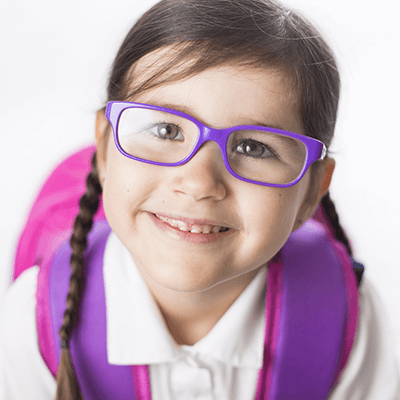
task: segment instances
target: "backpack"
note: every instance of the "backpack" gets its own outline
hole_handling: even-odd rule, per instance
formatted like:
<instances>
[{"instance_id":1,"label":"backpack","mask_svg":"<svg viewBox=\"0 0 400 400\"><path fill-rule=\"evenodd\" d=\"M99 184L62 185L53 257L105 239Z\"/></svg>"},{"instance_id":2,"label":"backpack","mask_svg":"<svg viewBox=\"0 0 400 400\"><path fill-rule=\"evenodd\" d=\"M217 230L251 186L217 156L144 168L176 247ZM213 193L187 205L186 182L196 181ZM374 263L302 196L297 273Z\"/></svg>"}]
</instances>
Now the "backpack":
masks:
<instances>
[{"instance_id":1,"label":"backpack","mask_svg":"<svg viewBox=\"0 0 400 400\"><path fill-rule=\"evenodd\" d=\"M322 225L315 221L310 220L292 234L279 252L268 264L268 275L266 287L265 331L264 338L263 365L259 371L255 400L280 400L284 399L325 400L337 382L347 362L355 336L358 316L358 291L351 260L343 245L332 237ZM85 399L92 400L101 398L105 400L122 399L151 400L150 372L147 365L114 365L107 362L107 327L106 298L103 272L105 248L111 229L105 220L95 223L88 237L88 246L85 253L85 289L80 302L79 322L75 327L69 343L70 352L79 386ZM71 248L66 241L57 250L52 258L43 263L38 275L36 316L39 348L42 357L52 374L56 377L61 354L61 341L58 332L62 322L69 285ZM142 305L138 303L131 306L132 313Z\"/></svg>"}]
</instances>

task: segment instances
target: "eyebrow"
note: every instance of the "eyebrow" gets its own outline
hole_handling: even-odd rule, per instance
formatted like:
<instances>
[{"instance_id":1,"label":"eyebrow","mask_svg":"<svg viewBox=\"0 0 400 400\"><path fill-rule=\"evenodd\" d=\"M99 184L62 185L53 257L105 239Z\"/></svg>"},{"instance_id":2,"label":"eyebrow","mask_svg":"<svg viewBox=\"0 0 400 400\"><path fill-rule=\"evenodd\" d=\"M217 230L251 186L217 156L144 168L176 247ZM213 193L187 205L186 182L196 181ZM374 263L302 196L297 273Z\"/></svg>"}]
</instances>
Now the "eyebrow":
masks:
<instances>
[{"instance_id":1,"label":"eyebrow","mask_svg":"<svg viewBox=\"0 0 400 400\"><path fill-rule=\"evenodd\" d=\"M153 104L162 107L163 107L175 110L189 115L201 121L201 119L196 116L196 112L192 108L185 106L176 104L168 103L157 102L157 104ZM231 126L235 126L247 125L252 126L258 126L262 127L275 129L283 131L288 131L279 126L271 125L260 122L256 122L254 123L238 123Z\"/></svg>"},{"instance_id":2,"label":"eyebrow","mask_svg":"<svg viewBox=\"0 0 400 400\"><path fill-rule=\"evenodd\" d=\"M286 130L279 126L272 125L268 125L264 123L256 122L255 123L249 124L246 125L258 126L262 127L275 129L283 131L285 131L290 132Z\"/></svg>"}]
</instances>

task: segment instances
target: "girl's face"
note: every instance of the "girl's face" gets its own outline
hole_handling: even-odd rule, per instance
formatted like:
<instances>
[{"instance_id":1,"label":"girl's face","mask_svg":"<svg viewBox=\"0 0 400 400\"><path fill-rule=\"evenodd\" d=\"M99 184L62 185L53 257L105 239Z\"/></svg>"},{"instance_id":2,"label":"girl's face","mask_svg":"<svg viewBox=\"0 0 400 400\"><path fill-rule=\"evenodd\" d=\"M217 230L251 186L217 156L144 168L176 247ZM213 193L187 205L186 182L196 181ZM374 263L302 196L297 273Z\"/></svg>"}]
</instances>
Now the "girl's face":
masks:
<instances>
[{"instance_id":1,"label":"girl's face","mask_svg":"<svg viewBox=\"0 0 400 400\"><path fill-rule=\"evenodd\" d=\"M196 292L203 291L227 281L236 284L247 281L280 250L293 230L310 215L317 199L312 204L307 200L310 180L310 170L296 186L285 188L268 187L244 182L231 176L224 165L221 153L216 143L206 142L189 162L179 167L165 167L142 163L127 158L118 151L110 133L105 157L100 160L100 175L103 180L103 197L105 212L111 227L129 251L146 279L168 289L183 292ZM223 66L207 70L185 80L169 83L141 94L134 101L168 107L184 111L209 126L220 128L249 124L260 124L298 133L305 134L292 93L284 74L274 70L259 70L236 66ZM101 140L106 123L103 115L102 120L98 125L97 139ZM145 66L142 62L134 72L146 74ZM221 227L230 229L224 232L206 233ZM204 233L187 232L190 228Z\"/></svg>"}]
</instances>

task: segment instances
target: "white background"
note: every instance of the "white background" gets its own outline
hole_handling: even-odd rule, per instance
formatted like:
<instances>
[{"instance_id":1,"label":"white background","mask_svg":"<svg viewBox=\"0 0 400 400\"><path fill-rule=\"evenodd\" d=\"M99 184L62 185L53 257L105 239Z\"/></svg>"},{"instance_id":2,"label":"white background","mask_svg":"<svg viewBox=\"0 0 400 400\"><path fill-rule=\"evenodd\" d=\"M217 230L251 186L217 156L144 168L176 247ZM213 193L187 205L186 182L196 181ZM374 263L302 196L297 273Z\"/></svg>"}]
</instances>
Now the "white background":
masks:
<instances>
[{"instance_id":1,"label":"white background","mask_svg":"<svg viewBox=\"0 0 400 400\"><path fill-rule=\"evenodd\" d=\"M0 125L1 131L0 162L0 252L2 260L0 271L0 304L9 283L15 244L31 202L42 181L56 163L67 154L93 141L95 111L104 105L106 82L110 66L120 44L131 25L155 0L112 1L78 0L61 1L49 0L2 0L0 7ZM398 350L400 354L400 238L400 169L399 165L400 129L400 78L400 2L396 0L365 1L351 0L287 0L285 4L299 10L318 25L336 52L342 72L343 88L336 137L332 147L337 164L331 192L337 206L341 220L353 242L356 256L366 267L366 274L373 282L383 300L396 336Z\"/></svg>"}]
</instances>

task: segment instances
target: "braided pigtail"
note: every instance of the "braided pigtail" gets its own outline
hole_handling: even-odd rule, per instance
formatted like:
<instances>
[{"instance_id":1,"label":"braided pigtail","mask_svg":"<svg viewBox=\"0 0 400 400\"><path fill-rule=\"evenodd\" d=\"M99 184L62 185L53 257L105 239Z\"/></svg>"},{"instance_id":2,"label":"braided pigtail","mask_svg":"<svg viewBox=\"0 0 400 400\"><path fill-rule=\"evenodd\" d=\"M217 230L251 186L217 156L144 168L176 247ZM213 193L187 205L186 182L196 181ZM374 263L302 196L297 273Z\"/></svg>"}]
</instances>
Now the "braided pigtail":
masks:
<instances>
[{"instance_id":1,"label":"braided pigtail","mask_svg":"<svg viewBox=\"0 0 400 400\"><path fill-rule=\"evenodd\" d=\"M79 304L84 287L83 270L84 266L83 255L87 245L87 237L93 225L93 218L99 206L100 197L102 190L99 180L96 161L96 152L92 159L92 170L88 176L86 182L86 192L81 198L79 204L79 212L75 220L73 231L70 241L72 252L70 259L70 264L72 271L70 278L69 292L66 300L67 304L59 334L61 341L61 357L58 369L57 378L57 387L56 400L78 400L83 399L79 387L74 371L69 348L69 342L73 328L77 321Z\"/></svg>"},{"instance_id":2,"label":"braided pigtail","mask_svg":"<svg viewBox=\"0 0 400 400\"><path fill-rule=\"evenodd\" d=\"M332 227L336 238L338 240L344 244L347 250L348 254L352 257L353 253L348 238L339 222L339 218L337 213L336 208L328 192L323 198L321 202L322 208Z\"/></svg>"}]
</instances>

